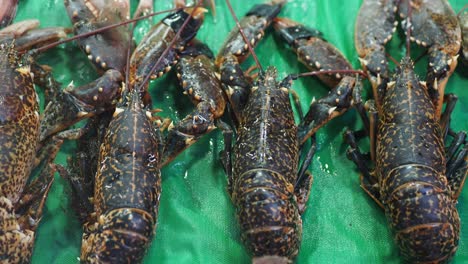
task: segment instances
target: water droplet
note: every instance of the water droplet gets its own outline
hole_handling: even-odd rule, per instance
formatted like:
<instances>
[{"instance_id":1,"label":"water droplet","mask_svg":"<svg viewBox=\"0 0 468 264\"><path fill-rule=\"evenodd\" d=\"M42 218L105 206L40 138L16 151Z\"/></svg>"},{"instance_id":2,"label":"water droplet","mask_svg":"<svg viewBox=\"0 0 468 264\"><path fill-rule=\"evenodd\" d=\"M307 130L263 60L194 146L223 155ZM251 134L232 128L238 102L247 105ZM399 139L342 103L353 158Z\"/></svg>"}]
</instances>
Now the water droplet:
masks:
<instances>
[{"instance_id":1,"label":"water droplet","mask_svg":"<svg viewBox=\"0 0 468 264\"><path fill-rule=\"evenodd\" d=\"M156 161L156 156L152 154L149 154L148 159L149 162L152 163Z\"/></svg>"}]
</instances>

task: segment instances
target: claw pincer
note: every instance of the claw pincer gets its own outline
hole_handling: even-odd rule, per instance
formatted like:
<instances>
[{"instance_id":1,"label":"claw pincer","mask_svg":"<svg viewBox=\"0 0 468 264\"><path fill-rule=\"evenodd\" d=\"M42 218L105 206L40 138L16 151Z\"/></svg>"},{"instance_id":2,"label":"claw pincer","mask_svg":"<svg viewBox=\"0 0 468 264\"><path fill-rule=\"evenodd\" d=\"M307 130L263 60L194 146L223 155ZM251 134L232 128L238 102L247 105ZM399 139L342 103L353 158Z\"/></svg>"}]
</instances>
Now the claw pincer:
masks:
<instances>
[{"instance_id":1,"label":"claw pincer","mask_svg":"<svg viewBox=\"0 0 468 264\"><path fill-rule=\"evenodd\" d=\"M109 69L113 69L117 70L123 74L126 64L126 58L124 55L130 46L133 47L133 41L130 40L130 32L128 27L122 26L88 37L77 39L78 46L85 52L89 59L100 72L104 72ZM121 22L122 19L119 13L108 10L100 10L99 17L95 15L92 8L89 8L90 3L85 0L64 0L65 5L68 14L74 26L75 35L91 32L102 27Z\"/></svg>"}]
</instances>

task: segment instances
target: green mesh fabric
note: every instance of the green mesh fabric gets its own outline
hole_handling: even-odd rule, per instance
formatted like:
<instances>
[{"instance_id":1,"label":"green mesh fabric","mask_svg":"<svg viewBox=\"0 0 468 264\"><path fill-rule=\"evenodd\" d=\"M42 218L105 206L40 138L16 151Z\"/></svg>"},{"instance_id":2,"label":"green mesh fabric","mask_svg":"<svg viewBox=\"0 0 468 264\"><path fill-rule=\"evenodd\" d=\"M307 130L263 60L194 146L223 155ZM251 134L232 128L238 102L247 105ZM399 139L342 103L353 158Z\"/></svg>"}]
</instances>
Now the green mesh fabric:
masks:
<instances>
[{"instance_id":1,"label":"green mesh fabric","mask_svg":"<svg viewBox=\"0 0 468 264\"><path fill-rule=\"evenodd\" d=\"M220 130L215 130L195 144L162 170L163 182L160 210L155 237L145 259L145 263L249 263L249 256L241 242L233 206L226 192L226 178L219 160L219 152L224 147ZM356 111L352 110L331 122L317 133L318 150L310 169L315 177L307 210L303 216L303 243L296 263L400 263L399 254L390 234L383 211L359 188L359 176L354 164L345 157L346 147L341 138L345 127L357 129L362 127ZM41 224L38 230L32 263L78 263L82 231L69 204L69 192L64 181L57 175L48 199ZM362 1L328 1L290 0L280 14L322 31L326 39L338 47L355 67L359 67L353 40L355 16ZM87 83L97 76L86 57L72 42L39 57L39 62L53 66L55 77L66 86L72 79L76 85ZM194 108L177 84L176 75L172 73L152 83L151 90L155 107L165 110L159 115L179 121ZM256 49L260 61L264 66L273 65L277 67L281 76L306 70L296 59L295 55L268 30L265 38ZM22 0L20 4L16 21L32 18L40 19L42 26L71 26L61 0ZM216 54L234 23L224 2L217 0L217 17L207 14L205 22L198 35L201 40L207 42ZM468 81L467 76L457 72L448 82L446 92L456 94L459 98L452 120L453 130L468 130ZM460 196L458 206L462 224L459 249L453 263L468 263L468 200L468 194L465 190ZM319 98L327 93L327 88L314 78L304 78L295 82L293 87L300 95L303 108L307 108L313 97ZM241 17L254 4L262 0L249 1L232 1L237 14ZM70 142L63 147L56 162L63 164L74 152L74 143ZM405 53L398 36L391 41L390 54L398 59ZM139 23L135 37L139 40L153 22L147 21ZM172 1L156 1L156 10L163 10L172 7ZM456 12L466 4L466 0L450 0ZM427 60L423 59L417 64L420 75L424 76L424 66ZM411 57L416 58L422 50L414 50ZM249 58L244 67L253 66L253 61Z\"/></svg>"}]
</instances>

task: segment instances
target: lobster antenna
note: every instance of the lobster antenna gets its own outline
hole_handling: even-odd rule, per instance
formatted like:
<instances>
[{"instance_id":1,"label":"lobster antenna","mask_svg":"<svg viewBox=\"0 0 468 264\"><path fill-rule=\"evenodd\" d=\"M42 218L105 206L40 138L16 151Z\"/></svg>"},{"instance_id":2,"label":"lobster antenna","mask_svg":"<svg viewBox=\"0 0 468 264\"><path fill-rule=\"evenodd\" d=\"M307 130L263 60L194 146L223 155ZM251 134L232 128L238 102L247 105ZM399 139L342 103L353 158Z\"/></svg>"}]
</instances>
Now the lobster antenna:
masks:
<instances>
[{"instance_id":1,"label":"lobster antenna","mask_svg":"<svg viewBox=\"0 0 468 264\"><path fill-rule=\"evenodd\" d=\"M468 4L465 4L457 14L457 16L461 16L460 15L464 10L468 8Z\"/></svg>"},{"instance_id":2,"label":"lobster antenna","mask_svg":"<svg viewBox=\"0 0 468 264\"><path fill-rule=\"evenodd\" d=\"M152 74L157 68L169 51L172 46L173 46L175 42L179 37L182 31L186 26L191 19L195 12L200 6L203 2L203 0L199 0L201 1L197 1L195 7L192 11L190 15L184 22L177 33L176 34L173 39L169 44L168 46L163 52L154 65L151 69L149 73L143 80L138 88L139 92L149 80L150 79Z\"/></svg>"},{"instance_id":3,"label":"lobster antenna","mask_svg":"<svg viewBox=\"0 0 468 264\"><path fill-rule=\"evenodd\" d=\"M411 26L411 19L412 7L411 5L412 1L410 0L408 2L408 12L407 23L406 44L406 56L409 57L410 55L410 44Z\"/></svg>"},{"instance_id":4,"label":"lobster antenna","mask_svg":"<svg viewBox=\"0 0 468 264\"><path fill-rule=\"evenodd\" d=\"M334 74L338 73L343 74L359 74L366 78L369 77L361 70L322 70L320 71L315 71L303 73L295 74L291 74L290 76L294 79L296 79L302 77L311 76L315 76L325 74Z\"/></svg>"},{"instance_id":5,"label":"lobster antenna","mask_svg":"<svg viewBox=\"0 0 468 264\"><path fill-rule=\"evenodd\" d=\"M135 24L134 23L130 25L130 35L129 42L130 42L128 46L126 57L125 76L125 84L128 84L129 82L130 63L130 58L132 51L131 52L134 32L134 28Z\"/></svg>"},{"instance_id":6,"label":"lobster antenna","mask_svg":"<svg viewBox=\"0 0 468 264\"><path fill-rule=\"evenodd\" d=\"M246 36L245 35L243 30L235 13L230 2L230 0L226 0L226 3L235 22L244 41L247 45L250 53L251 53L256 64L260 72L265 72L264 71L252 46L250 42Z\"/></svg>"},{"instance_id":7,"label":"lobster antenna","mask_svg":"<svg viewBox=\"0 0 468 264\"><path fill-rule=\"evenodd\" d=\"M386 57L390 59L395 65L400 66L400 64L394 57L389 54L390 53L385 52Z\"/></svg>"},{"instance_id":8,"label":"lobster antenna","mask_svg":"<svg viewBox=\"0 0 468 264\"><path fill-rule=\"evenodd\" d=\"M136 22L140 20L164 13L176 11L180 10L182 8L175 8L167 10L156 12L147 15L132 19L119 23L103 27L90 32L88 32L71 37L63 40L52 43L36 49L31 50L30 52L34 54L37 53L42 52L49 49L64 43L75 40L81 38L91 36L105 31L111 29L124 25L125 25ZM24 51L21 53L25 53L28 51Z\"/></svg>"}]
</instances>

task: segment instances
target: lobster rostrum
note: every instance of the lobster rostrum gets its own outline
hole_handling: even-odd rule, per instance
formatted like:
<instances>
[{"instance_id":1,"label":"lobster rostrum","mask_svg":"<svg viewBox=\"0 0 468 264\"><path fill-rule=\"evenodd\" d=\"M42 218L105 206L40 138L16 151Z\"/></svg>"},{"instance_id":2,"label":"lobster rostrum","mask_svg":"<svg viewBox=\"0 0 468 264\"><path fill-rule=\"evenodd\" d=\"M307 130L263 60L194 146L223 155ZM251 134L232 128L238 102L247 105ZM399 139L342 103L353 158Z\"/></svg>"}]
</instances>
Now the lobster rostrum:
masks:
<instances>
[{"instance_id":1,"label":"lobster rostrum","mask_svg":"<svg viewBox=\"0 0 468 264\"><path fill-rule=\"evenodd\" d=\"M412 263L444 263L449 261L457 251L460 228L460 219L455 205L464 183L468 167L468 149L465 132L455 133L450 128L450 116L456 101L456 96L451 94L444 96L447 106L442 115L437 111L443 107L437 104L439 95L431 92L431 88L424 82L420 82L415 72L412 60L408 56L403 58L392 80L379 87L375 100L366 102L367 113L360 113L370 138L370 156L375 167L371 170L367 165L365 156L360 152L355 134L348 130L344 137L351 147L347 153L348 157L355 162L361 172L361 186L384 210L403 259ZM443 146L447 134L454 138L448 149ZM367 10L368 6L363 5L367 12L381 12L381 10ZM414 24L411 15L406 23ZM356 36L356 42L363 36ZM356 102L361 103L359 98L355 98Z\"/></svg>"},{"instance_id":2,"label":"lobster rostrum","mask_svg":"<svg viewBox=\"0 0 468 264\"><path fill-rule=\"evenodd\" d=\"M230 98L231 108L237 120L235 145L231 148L231 132L225 131L225 149L223 153L223 162L228 178L228 192L235 206L241 230L241 237L245 245L253 256L253 263L291 263L298 254L302 238L302 223L301 214L304 212L309 195L313 177L307 170L315 151L315 144L309 149L304 162L299 169L300 144L307 140L313 133L302 133L295 124L290 98L291 85L296 76L290 75L278 82L277 70L271 66L264 72L258 64L260 71L256 80L251 84L249 76L240 81L246 85L241 92L247 97L246 101L239 101L239 105L233 105L238 101ZM333 118L336 105L340 101L349 108L351 104L351 93L356 81L352 77L348 84L334 90L325 97L312 103L307 115L310 123L305 122L308 129L315 131L325 124L323 117ZM244 27L254 26L241 22L238 29L231 30L230 39L241 39L248 45L249 39L247 34L243 35ZM237 66L236 71L232 71L226 80L237 80L229 77L236 75L242 79L245 74ZM265 14L259 5L248 12L248 17L254 10L257 14ZM230 83L225 84L228 98L234 95ZM274 17L262 17L257 20L272 20ZM227 54L225 61L237 54ZM234 34L239 34L239 38L233 38ZM225 52L226 47L222 47L221 52Z\"/></svg>"}]
</instances>

